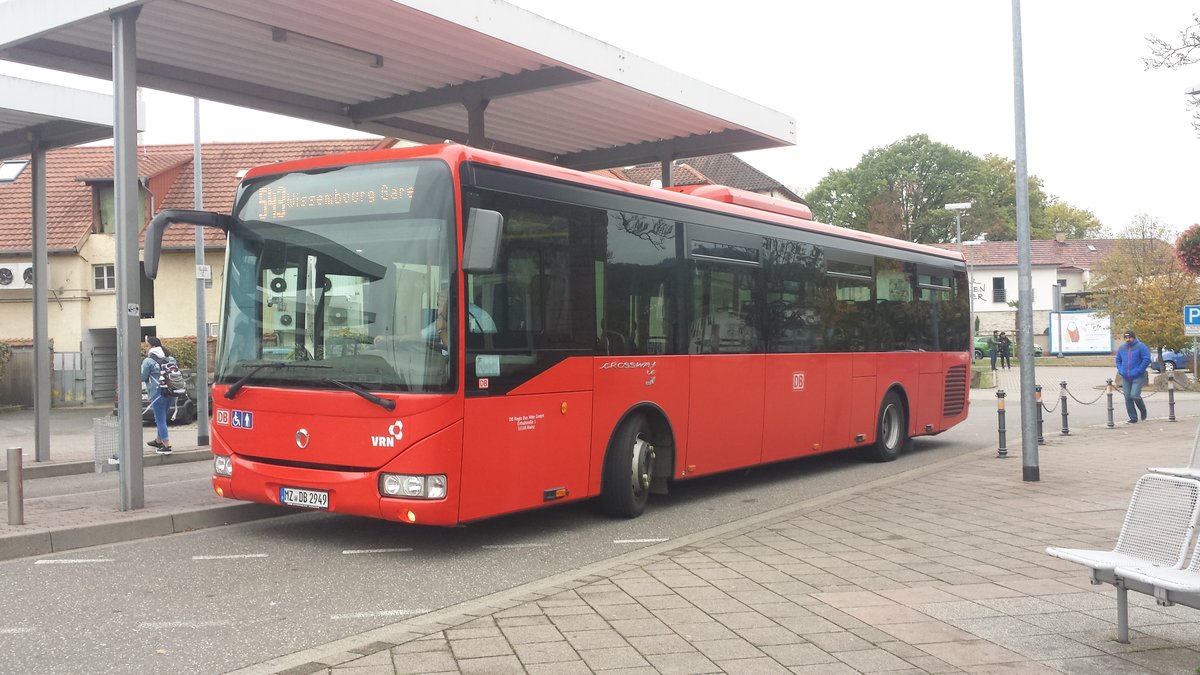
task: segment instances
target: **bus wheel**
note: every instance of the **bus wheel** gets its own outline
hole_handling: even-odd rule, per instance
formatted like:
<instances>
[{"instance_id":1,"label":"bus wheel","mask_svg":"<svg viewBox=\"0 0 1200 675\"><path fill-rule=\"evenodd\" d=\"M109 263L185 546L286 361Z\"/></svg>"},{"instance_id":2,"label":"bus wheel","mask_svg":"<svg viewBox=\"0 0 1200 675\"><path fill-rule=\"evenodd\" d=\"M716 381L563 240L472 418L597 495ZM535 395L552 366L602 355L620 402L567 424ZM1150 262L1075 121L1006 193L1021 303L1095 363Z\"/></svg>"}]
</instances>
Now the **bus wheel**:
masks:
<instances>
[{"instance_id":1,"label":"bus wheel","mask_svg":"<svg viewBox=\"0 0 1200 675\"><path fill-rule=\"evenodd\" d=\"M880 409L877 424L875 445L868 448L868 457L874 461L883 462L892 461L898 458L906 441L907 418L903 404L898 394L890 390L884 397Z\"/></svg>"},{"instance_id":2,"label":"bus wheel","mask_svg":"<svg viewBox=\"0 0 1200 675\"><path fill-rule=\"evenodd\" d=\"M650 491L655 455L655 450L651 436L651 428L644 415L636 414L625 421L614 435L610 443L605 462L601 499L603 511L609 516L631 518L636 517L644 511Z\"/></svg>"}]
</instances>

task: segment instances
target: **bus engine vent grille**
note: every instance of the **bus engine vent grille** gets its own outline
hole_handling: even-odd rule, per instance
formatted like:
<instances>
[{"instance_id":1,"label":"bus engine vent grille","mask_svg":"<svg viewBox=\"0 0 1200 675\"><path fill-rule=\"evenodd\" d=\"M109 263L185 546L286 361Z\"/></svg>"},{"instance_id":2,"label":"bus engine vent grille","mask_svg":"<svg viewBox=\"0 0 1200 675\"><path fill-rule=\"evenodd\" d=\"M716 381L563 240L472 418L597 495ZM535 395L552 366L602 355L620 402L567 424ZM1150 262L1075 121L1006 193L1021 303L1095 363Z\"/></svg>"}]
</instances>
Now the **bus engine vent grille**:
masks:
<instances>
[{"instance_id":1,"label":"bus engine vent grille","mask_svg":"<svg viewBox=\"0 0 1200 675\"><path fill-rule=\"evenodd\" d=\"M957 365L949 368L946 376L943 406L943 416L948 418L958 415L964 410L967 398L968 388L968 373L966 365Z\"/></svg>"}]
</instances>

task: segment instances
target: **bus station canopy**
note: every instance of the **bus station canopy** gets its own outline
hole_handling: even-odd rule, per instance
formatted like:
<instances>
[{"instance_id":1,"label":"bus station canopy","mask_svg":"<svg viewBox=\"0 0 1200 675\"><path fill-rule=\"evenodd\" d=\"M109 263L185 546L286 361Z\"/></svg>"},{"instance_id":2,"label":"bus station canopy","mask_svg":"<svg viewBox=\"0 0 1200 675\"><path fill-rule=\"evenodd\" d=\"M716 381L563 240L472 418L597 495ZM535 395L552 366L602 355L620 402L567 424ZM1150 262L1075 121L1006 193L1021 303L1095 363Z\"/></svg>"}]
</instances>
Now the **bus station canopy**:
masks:
<instances>
[{"instance_id":1,"label":"bus station canopy","mask_svg":"<svg viewBox=\"0 0 1200 675\"><path fill-rule=\"evenodd\" d=\"M0 58L109 80L112 76L112 14L137 9L136 67L137 85L421 142L454 141L585 170L795 144L795 122L790 117L678 73L500 0L310 0L300 3L283 0L8 0L0 3Z\"/></svg>"},{"instance_id":2,"label":"bus station canopy","mask_svg":"<svg viewBox=\"0 0 1200 675\"><path fill-rule=\"evenodd\" d=\"M0 160L29 155L34 141L46 149L74 145L108 138L112 136L113 100L111 95L95 93L61 86L0 75Z\"/></svg>"}]
</instances>

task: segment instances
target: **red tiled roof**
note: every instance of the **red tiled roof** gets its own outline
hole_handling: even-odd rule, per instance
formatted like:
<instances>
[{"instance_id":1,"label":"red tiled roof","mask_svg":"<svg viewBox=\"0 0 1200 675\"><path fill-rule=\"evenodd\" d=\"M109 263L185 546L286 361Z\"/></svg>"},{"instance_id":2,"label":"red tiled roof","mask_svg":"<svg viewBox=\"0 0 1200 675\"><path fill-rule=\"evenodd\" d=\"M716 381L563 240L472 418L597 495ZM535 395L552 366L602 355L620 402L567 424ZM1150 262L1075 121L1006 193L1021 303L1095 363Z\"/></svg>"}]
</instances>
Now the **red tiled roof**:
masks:
<instances>
[{"instance_id":1,"label":"red tiled roof","mask_svg":"<svg viewBox=\"0 0 1200 675\"><path fill-rule=\"evenodd\" d=\"M800 198L779 182L768 175L756 169L733 154L725 153L715 155L696 157L680 160L674 165L673 174L673 185L714 184L737 188L754 192L777 191L782 192L795 201L802 202ZM648 185L653 180L659 180L661 176L661 163L649 163L626 168L621 170L629 181Z\"/></svg>"},{"instance_id":2,"label":"red tiled roof","mask_svg":"<svg viewBox=\"0 0 1200 675\"><path fill-rule=\"evenodd\" d=\"M88 182L111 181L113 176L113 154L111 146L57 148L47 153L46 172L47 244L50 251L78 250L92 229L94 216L93 195ZM390 146L387 139L360 140L266 142L262 143L207 143L202 146L205 209L229 211L238 181L237 171L274 162ZM155 211L167 208L193 209L192 166L192 145L139 146L138 153L138 174L151 180ZM25 170L14 183L0 184L0 253L29 253L32 249L31 170ZM184 227L173 227L167 231L163 247L194 246L194 231ZM206 244L221 245L224 235L208 227L205 233ZM154 184L166 180L167 189Z\"/></svg>"},{"instance_id":3,"label":"red tiled roof","mask_svg":"<svg viewBox=\"0 0 1200 675\"><path fill-rule=\"evenodd\" d=\"M1112 239L1095 239L1073 240L1069 239L1061 243L1055 240L1034 240L1030 242L1031 264L1035 266L1054 266L1058 268L1073 268L1090 270L1098 260L1110 252L1118 240ZM1017 241L992 241L990 242L964 242L962 248L969 264L976 267L987 266L1016 267L1017 263ZM934 244L937 248L958 251L958 243Z\"/></svg>"}]
</instances>

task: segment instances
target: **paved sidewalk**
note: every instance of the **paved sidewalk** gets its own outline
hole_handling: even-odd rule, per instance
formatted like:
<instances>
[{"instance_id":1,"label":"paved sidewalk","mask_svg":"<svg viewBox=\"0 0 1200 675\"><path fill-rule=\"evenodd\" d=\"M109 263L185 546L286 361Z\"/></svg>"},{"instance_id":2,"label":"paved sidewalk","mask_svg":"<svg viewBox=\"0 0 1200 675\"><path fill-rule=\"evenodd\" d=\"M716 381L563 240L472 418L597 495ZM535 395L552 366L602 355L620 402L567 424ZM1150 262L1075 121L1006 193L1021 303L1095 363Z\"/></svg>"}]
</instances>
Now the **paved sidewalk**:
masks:
<instances>
[{"instance_id":1,"label":"paved sidewalk","mask_svg":"<svg viewBox=\"0 0 1200 675\"><path fill-rule=\"evenodd\" d=\"M583 673L841 673L864 672L915 673L1188 673L1200 666L1200 611L1184 607L1158 608L1149 597L1130 593L1131 645L1115 643L1115 589L1089 585L1086 569L1045 555L1047 544L1111 549L1134 483L1147 467L1185 464L1198 419L1192 417L1173 423L1160 419L1114 429L1092 427L1052 440L1040 449L1041 482L1021 482L1021 451L1002 461L987 449L733 523L245 669L241 673Z\"/></svg>"}]
</instances>

